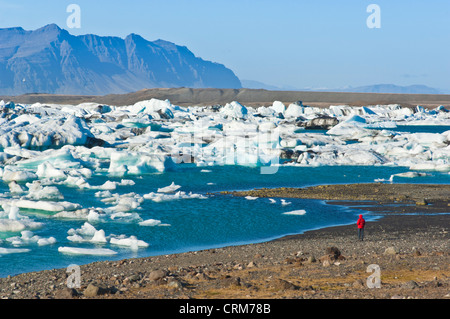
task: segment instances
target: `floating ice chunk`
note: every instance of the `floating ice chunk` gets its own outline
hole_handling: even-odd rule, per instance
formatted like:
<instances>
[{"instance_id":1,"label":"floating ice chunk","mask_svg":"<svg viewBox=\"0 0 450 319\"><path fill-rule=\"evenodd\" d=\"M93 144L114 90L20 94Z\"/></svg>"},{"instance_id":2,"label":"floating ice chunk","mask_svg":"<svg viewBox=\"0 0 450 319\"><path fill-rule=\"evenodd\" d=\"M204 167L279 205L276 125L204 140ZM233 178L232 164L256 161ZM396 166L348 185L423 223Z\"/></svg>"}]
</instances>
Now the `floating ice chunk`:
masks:
<instances>
[{"instance_id":1,"label":"floating ice chunk","mask_svg":"<svg viewBox=\"0 0 450 319\"><path fill-rule=\"evenodd\" d=\"M132 175L137 175L164 171L174 167L174 162L170 156L164 155L141 153L122 151L116 151L111 153L110 164L108 172L111 176L123 176L127 174Z\"/></svg>"},{"instance_id":2,"label":"floating ice chunk","mask_svg":"<svg viewBox=\"0 0 450 319\"><path fill-rule=\"evenodd\" d=\"M273 105L271 107L276 113L280 113L284 115L286 108L284 104L280 101L274 101Z\"/></svg>"},{"instance_id":3,"label":"floating ice chunk","mask_svg":"<svg viewBox=\"0 0 450 319\"><path fill-rule=\"evenodd\" d=\"M64 184L70 187L77 187L81 189L90 189L93 187L82 177L68 176L66 180L65 179Z\"/></svg>"},{"instance_id":4,"label":"floating ice chunk","mask_svg":"<svg viewBox=\"0 0 450 319\"><path fill-rule=\"evenodd\" d=\"M258 199L258 197L248 196L246 196L245 199L250 200L254 200Z\"/></svg>"},{"instance_id":5,"label":"floating ice chunk","mask_svg":"<svg viewBox=\"0 0 450 319\"><path fill-rule=\"evenodd\" d=\"M437 146L444 147L446 146L447 138L444 134L426 133L415 133L411 134L407 134L406 136L410 141L424 145L429 146Z\"/></svg>"},{"instance_id":6,"label":"floating ice chunk","mask_svg":"<svg viewBox=\"0 0 450 319\"><path fill-rule=\"evenodd\" d=\"M281 205L286 206L291 204L291 202L287 202L285 199L281 199Z\"/></svg>"},{"instance_id":7,"label":"floating ice chunk","mask_svg":"<svg viewBox=\"0 0 450 319\"><path fill-rule=\"evenodd\" d=\"M258 114L264 117L276 117L276 111L272 108L262 106L257 109Z\"/></svg>"},{"instance_id":8,"label":"floating ice chunk","mask_svg":"<svg viewBox=\"0 0 450 319\"><path fill-rule=\"evenodd\" d=\"M295 138L286 138L282 140L281 140L280 144L282 147L293 148L298 147L296 146L302 145L302 143L301 139Z\"/></svg>"},{"instance_id":9,"label":"floating ice chunk","mask_svg":"<svg viewBox=\"0 0 450 319\"><path fill-rule=\"evenodd\" d=\"M430 175L426 173L414 172L405 172L403 173L399 173L392 175L394 176L408 178L413 178L426 176Z\"/></svg>"},{"instance_id":10,"label":"floating ice chunk","mask_svg":"<svg viewBox=\"0 0 450 319\"><path fill-rule=\"evenodd\" d=\"M4 149L4 153L12 156L17 156L26 159L32 158L40 155L41 153L42 152L29 150L21 147L15 146L17 147L12 147L6 148Z\"/></svg>"},{"instance_id":11,"label":"floating ice chunk","mask_svg":"<svg viewBox=\"0 0 450 319\"><path fill-rule=\"evenodd\" d=\"M379 182L388 182L392 183L395 175L391 175L389 179L386 179L380 178L373 180L378 183Z\"/></svg>"},{"instance_id":12,"label":"floating ice chunk","mask_svg":"<svg viewBox=\"0 0 450 319\"><path fill-rule=\"evenodd\" d=\"M71 169L69 172L70 175L75 176L80 176L86 178L91 178L93 173L92 170L91 170L87 168L81 168L77 169Z\"/></svg>"},{"instance_id":13,"label":"floating ice chunk","mask_svg":"<svg viewBox=\"0 0 450 319\"><path fill-rule=\"evenodd\" d=\"M169 119L174 117L173 113L174 107L169 100L164 100L152 99L150 100L140 101L131 106L128 106L126 109L130 111L132 114L136 114L143 113L150 114L153 118L158 119Z\"/></svg>"},{"instance_id":14,"label":"floating ice chunk","mask_svg":"<svg viewBox=\"0 0 450 319\"><path fill-rule=\"evenodd\" d=\"M244 119L248 116L248 112L247 108L236 101L234 101L230 103L227 103L224 107L220 109L220 111L223 115L227 116L232 119Z\"/></svg>"},{"instance_id":15,"label":"floating ice chunk","mask_svg":"<svg viewBox=\"0 0 450 319\"><path fill-rule=\"evenodd\" d=\"M19 253L25 253L30 251L30 249L20 248L6 248L0 247L0 255L10 254Z\"/></svg>"},{"instance_id":16,"label":"floating ice chunk","mask_svg":"<svg viewBox=\"0 0 450 319\"><path fill-rule=\"evenodd\" d=\"M57 251L64 254L79 255L89 255L104 256L108 256L115 255L118 253L110 249L104 248L87 248L67 247L59 247Z\"/></svg>"},{"instance_id":17,"label":"floating ice chunk","mask_svg":"<svg viewBox=\"0 0 450 319\"><path fill-rule=\"evenodd\" d=\"M344 164L353 165L351 164L360 165L368 165L383 164L387 162L387 159L373 151L359 150L350 150L339 158L339 164Z\"/></svg>"},{"instance_id":18,"label":"floating ice chunk","mask_svg":"<svg viewBox=\"0 0 450 319\"><path fill-rule=\"evenodd\" d=\"M82 208L79 204L72 203L64 201L60 202L48 201L34 201L22 199L14 202L16 206L23 209L38 210L50 212L72 211Z\"/></svg>"},{"instance_id":19,"label":"floating ice chunk","mask_svg":"<svg viewBox=\"0 0 450 319\"><path fill-rule=\"evenodd\" d=\"M77 209L79 210L69 211L62 211L55 214L51 216L52 218L61 219L67 219L80 220L84 220L88 219L88 214L89 210L87 209Z\"/></svg>"},{"instance_id":20,"label":"floating ice chunk","mask_svg":"<svg viewBox=\"0 0 450 319\"><path fill-rule=\"evenodd\" d=\"M130 200L129 202L126 202L122 200L115 206L108 209L111 210L118 212L129 212L134 210L140 205L135 201Z\"/></svg>"},{"instance_id":21,"label":"floating ice chunk","mask_svg":"<svg viewBox=\"0 0 450 319\"><path fill-rule=\"evenodd\" d=\"M110 215L110 219L114 221L126 223L131 223L138 222L142 221L142 218L136 213L125 212L119 211L120 212L112 213Z\"/></svg>"},{"instance_id":22,"label":"floating ice chunk","mask_svg":"<svg viewBox=\"0 0 450 319\"><path fill-rule=\"evenodd\" d=\"M71 229L67 232L68 234L67 239L73 242L82 242L103 243L107 243L107 238L106 238L104 230L98 230L92 225L88 222L86 222L78 229Z\"/></svg>"},{"instance_id":23,"label":"floating ice chunk","mask_svg":"<svg viewBox=\"0 0 450 319\"><path fill-rule=\"evenodd\" d=\"M54 237L51 237L47 238L39 238L37 242L38 245L41 246L52 245L56 243L57 242L55 238Z\"/></svg>"},{"instance_id":24,"label":"floating ice chunk","mask_svg":"<svg viewBox=\"0 0 450 319\"><path fill-rule=\"evenodd\" d=\"M93 137L86 124L83 119L73 116L65 117L61 114L54 117L49 116L45 116L38 120L30 122L10 123L0 131L0 145L4 147L19 146L30 148L41 148L60 147L67 144L78 145L85 145L89 138Z\"/></svg>"},{"instance_id":25,"label":"floating ice chunk","mask_svg":"<svg viewBox=\"0 0 450 319\"><path fill-rule=\"evenodd\" d=\"M94 234L90 241L96 243L107 243L107 240L105 235L105 231L103 230L96 230Z\"/></svg>"},{"instance_id":26,"label":"floating ice chunk","mask_svg":"<svg viewBox=\"0 0 450 319\"><path fill-rule=\"evenodd\" d=\"M49 245L56 243L56 239L54 237L44 238L41 237L37 235L34 235L33 232L29 231L30 230L26 230L21 232L21 236L16 236L7 238L6 241L10 242L12 245L19 246L32 244L36 244L40 246Z\"/></svg>"},{"instance_id":27,"label":"floating ice chunk","mask_svg":"<svg viewBox=\"0 0 450 319\"><path fill-rule=\"evenodd\" d=\"M187 194L187 193L180 191L179 191L174 194L168 194L156 193L152 192L148 194L143 195L144 200L145 199L149 199L155 202L159 202L175 200L184 199L206 199L207 197L200 194L194 194L191 192Z\"/></svg>"},{"instance_id":28,"label":"floating ice chunk","mask_svg":"<svg viewBox=\"0 0 450 319\"><path fill-rule=\"evenodd\" d=\"M116 181L117 185L122 186L134 186L135 184L136 183L132 180L128 179L122 179L121 182L117 182Z\"/></svg>"},{"instance_id":29,"label":"floating ice chunk","mask_svg":"<svg viewBox=\"0 0 450 319\"><path fill-rule=\"evenodd\" d=\"M60 169L66 169L80 166L80 163L78 159L76 159L72 153L74 150L73 146L64 146L63 148L56 150L51 149L40 152L28 158L17 163L18 167L29 169L37 170L39 166L44 163L48 163L52 165L53 168Z\"/></svg>"},{"instance_id":30,"label":"floating ice chunk","mask_svg":"<svg viewBox=\"0 0 450 319\"><path fill-rule=\"evenodd\" d=\"M145 220L139 223L140 226L156 226L161 225L161 221L159 220L151 219L147 219L149 220Z\"/></svg>"},{"instance_id":31,"label":"floating ice chunk","mask_svg":"<svg viewBox=\"0 0 450 319\"><path fill-rule=\"evenodd\" d=\"M342 135L347 136L350 138L354 138L366 134L369 130L365 129L366 123L365 119L357 115L354 115L346 120L336 125L326 132L329 135Z\"/></svg>"},{"instance_id":32,"label":"floating ice chunk","mask_svg":"<svg viewBox=\"0 0 450 319\"><path fill-rule=\"evenodd\" d=\"M173 181L172 184L168 186L161 188L160 188L156 191L159 193L173 193L177 191L182 186L176 185Z\"/></svg>"},{"instance_id":33,"label":"floating ice chunk","mask_svg":"<svg viewBox=\"0 0 450 319\"><path fill-rule=\"evenodd\" d=\"M103 185L96 187L96 188L104 190L115 190L117 186L118 185L114 182L110 181L106 181Z\"/></svg>"},{"instance_id":34,"label":"floating ice chunk","mask_svg":"<svg viewBox=\"0 0 450 319\"><path fill-rule=\"evenodd\" d=\"M231 121L223 125L223 131L226 135L230 136L231 135L235 135L240 136L249 134L249 135L253 134L253 135L257 133L258 127L259 126L255 123L244 122L236 121ZM229 140L225 140L226 143Z\"/></svg>"},{"instance_id":35,"label":"floating ice chunk","mask_svg":"<svg viewBox=\"0 0 450 319\"><path fill-rule=\"evenodd\" d=\"M296 211L292 211L283 213L283 215L305 215L306 213L306 211L304 210L294 210Z\"/></svg>"},{"instance_id":36,"label":"floating ice chunk","mask_svg":"<svg viewBox=\"0 0 450 319\"><path fill-rule=\"evenodd\" d=\"M8 183L13 181L18 182L25 182L33 180L38 178L38 176L33 172L26 170L12 170L8 167L6 167L3 172L2 178L3 180L4 181Z\"/></svg>"},{"instance_id":37,"label":"floating ice chunk","mask_svg":"<svg viewBox=\"0 0 450 319\"><path fill-rule=\"evenodd\" d=\"M17 206L13 205L9 208L8 218L12 220L17 220L19 217L19 208Z\"/></svg>"},{"instance_id":38,"label":"floating ice chunk","mask_svg":"<svg viewBox=\"0 0 450 319\"><path fill-rule=\"evenodd\" d=\"M277 128L277 126L274 122L270 121L269 121L262 123L258 125L258 131L261 132L271 132Z\"/></svg>"},{"instance_id":39,"label":"floating ice chunk","mask_svg":"<svg viewBox=\"0 0 450 319\"><path fill-rule=\"evenodd\" d=\"M269 200L271 204L275 204L276 202L277 201L271 198L269 198Z\"/></svg>"},{"instance_id":40,"label":"floating ice chunk","mask_svg":"<svg viewBox=\"0 0 450 319\"><path fill-rule=\"evenodd\" d=\"M90 209L88 214L86 218L90 223L95 222L99 222L103 214L101 214L98 210L92 209Z\"/></svg>"},{"instance_id":41,"label":"floating ice chunk","mask_svg":"<svg viewBox=\"0 0 450 319\"><path fill-rule=\"evenodd\" d=\"M6 219L0 219L0 232L19 232L27 229L30 230L41 228L43 225L42 223L27 219L18 220Z\"/></svg>"},{"instance_id":42,"label":"floating ice chunk","mask_svg":"<svg viewBox=\"0 0 450 319\"><path fill-rule=\"evenodd\" d=\"M436 163L431 162L427 163L421 163L412 165L408 168L411 170L434 171L449 172L450 172L450 164L442 163Z\"/></svg>"},{"instance_id":43,"label":"floating ice chunk","mask_svg":"<svg viewBox=\"0 0 450 319\"><path fill-rule=\"evenodd\" d=\"M97 231L95 227L94 226L87 222L85 222L79 230L78 233L79 233L86 236L91 236L95 235L96 231Z\"/></svg>"},{"instance_id":44,"label":"floating ice chunk","mask_svg":"<svg viewBox=\"0 0 450 319\"><path fill-rule=\"evenodd\" d=\"M107 191L100 191L95 193L95 197L103 198L107 198L112 197L112 195L110 191L106 190Z\"/></svg>"},{"instance_id":45,"label":"floating ice chunk","mask_svg":"<svg viewBox=\"0 0 450 319\"><path fill-rule=\"evenodd\" d=\"M44 162L38 166L36 174L40 179L49 178L55 179L57 180L64 179L67 177L64 171L59 169L56 169L51 163L47 162Z\"/></svg>"},{"instance_id":46,"label":"floating ice chunk","mask_svg":"<svg viewBox=\"0 0 450 319\"><path fill-rule=\"evenodd\" d=\"M86 222L78 229L74 229L72 228L66 232L70 235L74 235L77 234L81 236L94 236L95 232L97 231L95 227L89 223L87 222Z\"/></svg>"},{"instance_id":47,"label":"floating ice chunk","mask_svg":"<svg viewBox=\"0 0 450 319\"><path fill-rule=\"evenodd\" d=\"M10 190L10 193L14 195L15 194L21 194L25 192L25 190L15 181L13 181L9 183L8 186Z\"/></svg>"},{"instance_id":48,"label":"floating ice chunk","mask_svg":"<svg viewBox=\"0 0 450 319\"><path fill-rule=\"evenodd\" d=\"M29 193L25 196L28 198L34 200L61 200L64 198L60 191L59 191L57 187L53 186L48 186L42 187L41 183L39 181L35 181L32 183L27 183L26 185L29 189Z\"/></svg>"},{"instance_id":49,"label":"floating ice chunk","mask_svg":"<svg viewBox=\"0 0 450 319\"><path fill-rule=\"evenodd\" d=\"M76 234L73 235L67 236L67 239L72 242L83 242L88 241L80 235Z\"/></svg>"},{"instance_id":50,"label":"floating ice chunk","mask_svg":"<svg viewBox=\"0 0 450 319\"><path fill-rule=\"evenodd\" d=\"M304 107L295 103L293 103L289 105L284 114L285 118L296 118L302 116L304 113Z\"/></svg>"},{"instance_id":51,"label":"floating ice chunk","mask_svg":"<svg viewBox=\"0 0 450 319\"><path fill-rule=\"evenodd\" d=\"M109 242L113 245L115 245L122 246L131 248L132 250L136 250L140 248L146 248L150 245L144 241L140 240L139 240L134 236L127 237L121 236L117 237L112 237Z\"/></svg>"}]
</instances>

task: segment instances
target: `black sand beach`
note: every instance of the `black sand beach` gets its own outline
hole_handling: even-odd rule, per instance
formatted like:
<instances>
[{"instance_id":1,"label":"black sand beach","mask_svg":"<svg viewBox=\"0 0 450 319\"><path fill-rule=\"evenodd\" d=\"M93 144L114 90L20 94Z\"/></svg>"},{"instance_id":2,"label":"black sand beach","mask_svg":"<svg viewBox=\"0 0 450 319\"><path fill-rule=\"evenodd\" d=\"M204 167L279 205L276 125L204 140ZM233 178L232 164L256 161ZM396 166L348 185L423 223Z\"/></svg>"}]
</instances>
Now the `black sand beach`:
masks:
<instances>
[{"instance_id":1,"label":"black sand beach","mask_svg":"<svg viewBox=\"0 0 450 319\"><path fill-rule=\"evenodd\" d=\"M395 209L391 211L384 210L382 219L366 223L364 242L357 239L356 225L339 226L305 232L264 243L218 248L178 254L117 261L98 262L81 266L81 283L79 287L68 289L67 284L68 273L63 269L24 274L0 279L0 298L7 299L286 299L450 299L450 240L449 231L450 219L448 201L448 185L423 186L427 191L427 204L404 202L385 196L380 197L387 208L395 200ZM308 192L328 193L323 188L333 187L335 194L340 189L339 200L348 200L331 203L349 205L350 201L354 202L352 186L335 185L316 187ZM398 185L382 184L387 192L391 186L397 189L394 195L414 198L418 185ZM369 265L379 265L381 282L378 288L373 286L374 281L367 281L373 270L368 269ZM372 193L381 184L367 184L361 190L372 189ZM278 196L288 197L289 192L279 190ZM437 211L428 208L440 206ZM367 210L377 208L376 204Z\"/></svg>"}]
</instances>

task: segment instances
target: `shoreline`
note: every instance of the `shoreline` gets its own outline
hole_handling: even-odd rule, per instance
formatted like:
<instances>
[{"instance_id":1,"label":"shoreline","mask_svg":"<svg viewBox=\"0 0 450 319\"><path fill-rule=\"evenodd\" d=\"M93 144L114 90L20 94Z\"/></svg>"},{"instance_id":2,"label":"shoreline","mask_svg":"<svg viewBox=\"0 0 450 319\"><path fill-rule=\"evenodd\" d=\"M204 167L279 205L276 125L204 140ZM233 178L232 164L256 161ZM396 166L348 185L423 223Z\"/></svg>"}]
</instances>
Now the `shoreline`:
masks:
<instances>
[{"instance_id":1,"label":"shoreline","mask_svg":"<svg viewBox=\"0 0 450 319\"><path fill-rule=\"evenodd\" d=\"M66 268L27 273L0 279L0 297L5 299L85 299L89 298L102 299L269 299L300 298L305 299L352 298L356 299L367 298L385 299L400 298L443 299L450 298L450 256L449 215L442 213L444 209L449 212L448 199L441 194L442 189L435 187L428 189L427 205L411 205L412 195L397 202L397 206L389 206L393 199L384 198L383 207L392 207L391 212L382 212L383 218L366 223L365 240L361 242L357 240L356 225L346 225L326 227L259 243L231 246L142 258L96 262L81 266L81 287L68 289ZM381 268L381 289L369 289L364 282L369 275L365 269L371 264L378 264ZM355 193L351 186L324 185L308 188L326 195L331 189L337 195L335 187L346 189L348 193ZM403 192L417 190L417 184L403 184ZM328 204L358 204L347 197L347 202L335 201ZM340 253L331 255L328 250L335 246ZM289 195L289 191L279 189L281 195ZM371 212L377 204L367 207ZM418 209L423 209L422 214L415 214ZM373 190L380 185L370 184ZM443 185L444 192L450 185ZM344 198L345 193L340 193L340 199ZM395 195L406 195L401 192Z\"/></svg>"},{"instance_id":2,"label":"shoreline","mask_svg":"<svg viewBox=\"0 0 450 319\"><path fill-rule=\"evenodd\" d=\"M34 93L13 96L1 95L0 100L12 100L18 103L30 104L38 102L49 104L69 104L92 103L106 104L120 106L133 104L139 101L155 98L163 100L168 99L173 103L181 106L226 104L237 101L246 105L257 107L263 105L268 106L278 100L287 104L302 100L305 105L322 108L331 105L339 105L344 104L353 106L387 104L399 104L405 107L413 108L419 105L431 109L442 105L446 107L450 106L450 94L418 94L396 93L369 93L345 92L299 91L274 91L262 89L218 89L210 88L196 89L182 87L178 88L157 88L145 89L134 92L119 94L110 94L102 96L80 95L73 95Z\"/></svg>"}]
</instances>

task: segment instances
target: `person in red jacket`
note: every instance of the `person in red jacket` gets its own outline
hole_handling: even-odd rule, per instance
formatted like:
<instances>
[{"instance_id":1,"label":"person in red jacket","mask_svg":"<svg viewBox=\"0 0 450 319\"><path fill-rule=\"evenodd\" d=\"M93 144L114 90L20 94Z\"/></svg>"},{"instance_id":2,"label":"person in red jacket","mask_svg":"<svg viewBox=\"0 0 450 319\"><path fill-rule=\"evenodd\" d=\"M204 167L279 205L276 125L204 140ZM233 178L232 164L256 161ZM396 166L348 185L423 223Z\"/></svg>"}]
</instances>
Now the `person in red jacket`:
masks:
<instances>
[{"instance_id":1,"label":"person in red jacket","mask_svg":"<svg viewBox=\"0 0 450 319\"><path fill-rule=\"evenodd\" d=\"M364 233L365 221L362 215L359 215L359 218L357 222L358 232L358 239L362 241L364 237Z\"/></svg>"}]
</instances>

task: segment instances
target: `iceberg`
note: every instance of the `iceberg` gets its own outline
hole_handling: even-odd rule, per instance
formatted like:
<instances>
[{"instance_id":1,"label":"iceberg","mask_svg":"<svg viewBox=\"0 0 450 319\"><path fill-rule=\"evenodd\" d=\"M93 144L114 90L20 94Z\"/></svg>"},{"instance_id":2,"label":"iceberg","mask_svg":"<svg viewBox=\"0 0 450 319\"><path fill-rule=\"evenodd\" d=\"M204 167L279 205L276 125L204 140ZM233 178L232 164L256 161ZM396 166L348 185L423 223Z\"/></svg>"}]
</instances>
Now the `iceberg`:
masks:
<instances>
[{"instance_id":1,"label":"iceberg","mask_svg":"<svg viewBox=\"0 0 450 319\"><path fill-rule=\"evenodd\" d=\"M304 107L296 103L291 103L293 104L290 104L284 113L285 118L297 118L303 115L304 113Z\"/></svg>"},{"instance_id":2,"label":"iceberg","mask_svg":"<svg viewBox=\"0 0 450 319\"><path fill-rule=\"evenodd\" d=\"M22 194L26 191L15 181L11 181L8 185L11 194L15 195L20 194Z\"/></svg>"},{"instance_id":3,"label":"iceberg","mask_svg":"<svg viewBox=\"0 0 450 319\"><path fill-rule=\"evenodd\" d=\"M14 205L20 208L24 209L41 211L50 212L73 211L81 208L81 205L65 201L61 201L57 202L53 201L35 201L22 199L14 201Z\"/></svg>"},{"instance_id":4,"label":"iceberg","mask_svg":"<svg viewBox=\"0 0 450 319\"><path fill-rule=\"evenodd\" d=\"M193 194L192 192L188 193L180 191L179 191L173 194L155 193L153 192L143 195L144 200L145 199L149 199L155 202L159 202L176 200L185 199L207 199L207 197L203 195L199 194Z\"/></svg>"},{"instance_id":5,"label":"iceberg","mask_svg":"<svg viewBox=\"0 0 450 319\"><path fill-rule=\"evenodd\" d=\"M39 181L34 181L31 183L25 183L29 190L28 193L25 197L35 201L46 200L55 201L62 200L65 198L64 197L57 187L53 186L42 186L41 182Z\"/></svg>"},{"instance_id":6,"label":"iceberg","mask_svg":"<svg viewBox=\"0 0 450 319\"><path fill-rule=\"evenodd\" d=\"M149 227L165 225L167 224L161 224L163 223L159 220L151 219L147 219L149 220L145 220L141 222L139 222L140 227L141 226L151 226Z\"/></svg>"},{"instance_id":7,"label":"iceberg","mask_svg":"<svg viewBox=\"0 0 450 319\"><path fill-rule=\"evenodd\" d=\"M36 222L32 220L24 219L19 220L5 219L0 219L0 232L20 232L24 230L32 230L40 228L44 227L43 226L43 224L39 222Z\"/></svg>"},{"instance_id":8,"label":"iceberg","mask_svg":"<svg viewBox=\"0 0 450 319\"><path fill-rule=\"evenodd\" d=\"M6 248L0 247L0 256L2 255L9 254L22 253L26 253L30 251L30 249L20 248Z\"/></svg>"},{"instance_id":9,"label":"iceberg","mask_svg":"<svg viewBox=\"0 0 450 319\"><path fill-rule=\"evenodd\" d=\"M107 243L107 240L105 235L105 231L103 230L97 230L94 234L90 241L94 243Z\"/></svg>"},{"instance_id":10,"label":"iceberg","mask_svg":"<svg viewBox=\"0 0 450 319\"><path fill-rule=\"evenodd\" d=\"M36 244L39 246L43 246L50 245L56 243L56 239L54 237L44 238L37 235L34 235L31 231L27 230L23 230L25 231L21 231L21 236L16 236L7 238L6 240L10 243L15 246L20 246L32 244Z\"/></svg>"},{"instance_id":11,"label":"iceberg","mask_svg":"<svg viewBox=\"0 0 450 319\"><path fill-rule=\"evenodd\" d=\"M347 105L331 105L327 107L309 107L297 102L287 106L280 101L273 101L270 106L246 106L234 100L224 106L199 106L179 107L166 100L151 99L124 106L100 106L94 102L75 105L56 105L0 103L1 107L7 112L0 122L0 176L5 186L1 202L3 209L0 213L0 232L14 232L7 242L16 245L49 245L56 242L52 237L38 237L30 232L47 225L28 218L27 214L34 214L51 222L56 219L85 223L80 229L70 229L66 237L70 242L86 245L114 245L134 249L145 247L148 243L139 241L135 236L111 235L92 226L105 223L123 223L144 231L152 231L141 227L171 226L156 219L143 219L140 214L149 207L166 206L157 202L191 199L207 199L206 195L180 190L181 186L169 181L166 185L149 184L139 190L143 194L127 193L133 185L142 185L143 180L168 171L180 171L193 169L202 173L212 173L216 165L236 165L252 167L267 168L274 174L280 166L375 165L405 168L406 173L392 174L388 180L411 178L450 172L450 129L443 133L408 133L405 126L422 125L450 125L450 113L443 107L428 109L424 107L411 108L398 105L367 105L355 107ZM81 250L77 247L60 247L61 253L90 254L116 254L109 250ZM85 207L71 202L72 191L91 197L86 203L98 201L93 207ZM267 199L267 204L280 204L284 208L293 203L283 200ZM300 209L281 214L302 216L307 212ZM323 129L314 131L307 123L314 124ZM220 185L219 181L211 180L205 185ZM318 125L326 119L326 127ZM148 187L155 187L154 192L149 192Z\"/></svg>"},{"instance_id":12,"label":"iceberg","mask_svg":"<svg viewBox=\"0 0 450 319\"><path fill-rule=\"evenodd\" d=\"M294 210L296 211L292 211L283 213L283 215L296 215L301 216L306 214L306 211L304 210Z\"/></svg>"},{"instance_id":13,"label":"iceberg","mask_svg":"<svg viewBox=\"0 0 450 319\"><path fill-rule=\"evenodd\" d=\"M141 240L139 240L134 236L127 237L123 236L118 236L120 237L112 237L109 242L113 245L115 245L122 246L131 248L132 250L136 250L140 248L146 248L150 245L149 244Z\"/></svg>"},{"instance_id":14,"label":"iceberg","mask_svg":"<svg viewBox=\"0 0 450 319\"><path fill-rule=\"evenodd\" d=\"M169 119L174 117L173 112L175 108L170 102L169 100L164 100L164 101L156 99L147 100L138 102L131 106L127 107L127 110L131 113L135 115L142 113L151 115L155 119Z\"/></svg>"},{"instance_id":15,"label":"iceberg","mask_svg":"<svg viewBox=\"0 0 450 319\"><path fill-rule=\"evenodd\" d=\"M171 157L163 154L153 154L122 151L116 151L111 153L110 164L108 171L108 173L112 176L138 175L164 171L172 169L175 165Z\"/></svg>"},{"instance_id":16,"label":"iceberg","mask_svg":"<svg viewBox=\"0 0 450 319\"><path fill-rule=\"evenodd\" d=\"M6 167L3 172L2 177L3 181L8 183L9 182L27 182L33 180L38 179L38 177L34 172L27 170L16 170L9 168L11 167Z\"/></svg>"},{"instance_id":17,"label":"iceberg","mask_svg":"<svg viewBox=\"0 0 450 319\"><path fill-rule=\"evenodd\" d=\"M161 188L160 188L156 191L159 193L173 193L177 191L182 186L176 185L173 181L172 184L168 186Z\"/></svg>"},{"instance_id":18,"label":"iceberg","mask_svg":"<svg viewBox=\"0 0 450 319\"><path fill-rule=\"evenodd\" d=\"M286 110L286 108L284 104L280 101L274 101L273 105L269 108L271 108L276 112L274 113L281 114L285 115L284 114Z\"/></svg>"},{"instance_id":19,"label":"iceberg","mask_svg":"<svg viewBox=\"0 0 450 319\"><path fill-rule=\"evenodd\" d=\"M227 103L224 107L220 109L220 112L227 117L231 119L237 120L241 120L247 118L248 113L248 109L237 101L234 101L230 103Z\"/></svg>"},{"instance_id":20,"label":"iceberg","mask_svg":"<svg viewBox=\"0 0 450 319\"><path fill-rule=\"evenodd\" d=\"M281 201L281 205L284 206L286 206L292 204L292 202L288 202L284 199L279 200Z\"/></svg>"},{"instance_id":21,"label":"iceberg","mask_svg":"<svg viewBox=\"0 0 450 319\"><path fill-rule=\"evenodd\" d=\"M0 129L0 146L4 148L13 147L21 147L35 149L43 149L59 147L66 145L86 145L90 139L94 138L83 119L72 115L66 118L62 114L56 118L50 117L45 117L41 119L37 119L30 122L26 121L20 121L17 123L13 121L7 125L2 125Z\"/></svg>"},{"instance_id":22,"label":"iceberg","mask_svg":"<svg viewBox=\"0 0 450 319\"><path fill-rule=\"evenodd\" d=\"M110 249L104 248L84 248L70 247L64 246L66 247L60 247L58 248L58 252L65 254L74 255L86 255L105 256L110 256L115 255L118 253L117 252Z\"/></svg>"},{"instance_id":23,"label":"iceberg","mask_svg":"<svg viewBox=\"0 0 450 319\"><path fill-rule=\"evenodd\" d=\"M36 174L40 179L49 178L59 180L67 178L67 176L64 171L56 168L50 163L48 162L42 162L44 163L38 165Z\"/></svg>"}]
</instances>

